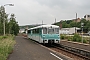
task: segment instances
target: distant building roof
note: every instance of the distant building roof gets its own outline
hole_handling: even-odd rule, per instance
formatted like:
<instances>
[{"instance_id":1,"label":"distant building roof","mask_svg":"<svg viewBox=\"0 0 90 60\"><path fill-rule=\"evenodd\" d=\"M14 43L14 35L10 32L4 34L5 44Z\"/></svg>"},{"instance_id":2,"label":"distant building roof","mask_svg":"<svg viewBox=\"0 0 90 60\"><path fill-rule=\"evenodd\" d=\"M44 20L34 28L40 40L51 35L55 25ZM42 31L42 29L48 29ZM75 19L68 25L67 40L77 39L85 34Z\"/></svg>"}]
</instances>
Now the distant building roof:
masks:
<instances>
[{"instance_id":1,"label":"distant building roof","mask_svg":"<svg viewBox=\"0 0 90 60\"><path fill-rule=\"evenodd\" d=\"M70 28L63 28L60 30L65 30L74 29L76 28L74 27ZM79 30L81 29L76 27L77 30Z\"/></svg>"},{"instance_id":2,"label":"distant building roof","mask_svg":"<svg viewBox=\"0 0 90 60\"><path fill-rule=\"evenodd\" d=\"M85 19L90 21L90 15L85 15L84 18Z\"/></svg>"},{"instance_id":3,"label":"distant building roof","mask_svg":"<svg viewBox=\"0 0 90 60\"><path fill-rule=\"evenodd\" d=\"M76 22L80 22L82 20L79 18L75 19L73 19L75 23Z\"/></svg>"}]
</instances>

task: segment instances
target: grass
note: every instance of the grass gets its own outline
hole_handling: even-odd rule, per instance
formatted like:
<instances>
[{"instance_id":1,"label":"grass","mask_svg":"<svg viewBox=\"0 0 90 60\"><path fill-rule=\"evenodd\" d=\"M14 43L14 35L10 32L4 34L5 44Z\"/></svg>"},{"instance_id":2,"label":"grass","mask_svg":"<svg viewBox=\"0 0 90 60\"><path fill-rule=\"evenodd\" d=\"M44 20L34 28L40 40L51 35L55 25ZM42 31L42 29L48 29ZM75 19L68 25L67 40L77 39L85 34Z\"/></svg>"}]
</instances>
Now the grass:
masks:
<instances>
[{"instance_id":1,"label":"grass","mask_svg":"<svg viewBox=\"0 0 90 60\"><path fill-rule=\"evenodd\" d=\"M14 44L15 44L14 36L8 35L10 36L0 36L0 60L6 60L9 54L12 52Z\"/></svg>"}]
</instances>

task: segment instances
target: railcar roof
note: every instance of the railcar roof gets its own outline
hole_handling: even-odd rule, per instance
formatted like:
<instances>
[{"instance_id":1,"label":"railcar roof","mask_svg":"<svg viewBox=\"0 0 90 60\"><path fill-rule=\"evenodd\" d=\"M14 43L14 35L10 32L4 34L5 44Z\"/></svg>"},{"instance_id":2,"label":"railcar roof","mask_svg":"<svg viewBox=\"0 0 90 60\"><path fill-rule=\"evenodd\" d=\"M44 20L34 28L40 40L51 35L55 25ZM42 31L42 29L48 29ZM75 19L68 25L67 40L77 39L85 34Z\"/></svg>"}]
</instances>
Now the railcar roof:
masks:
<instances>
[{"instance_id":1,"label":"railcar roof","mask_svg":"<svg viewBox=\"0 0 90 60\"><path fill-rule=\"evenodd\" d=\"M46 28L50 27L55 28L59 28L59 26L53 25L43 25L35 27L28 29L29 30L39 28L46 27Z\"/></svg>"}]
</instances>

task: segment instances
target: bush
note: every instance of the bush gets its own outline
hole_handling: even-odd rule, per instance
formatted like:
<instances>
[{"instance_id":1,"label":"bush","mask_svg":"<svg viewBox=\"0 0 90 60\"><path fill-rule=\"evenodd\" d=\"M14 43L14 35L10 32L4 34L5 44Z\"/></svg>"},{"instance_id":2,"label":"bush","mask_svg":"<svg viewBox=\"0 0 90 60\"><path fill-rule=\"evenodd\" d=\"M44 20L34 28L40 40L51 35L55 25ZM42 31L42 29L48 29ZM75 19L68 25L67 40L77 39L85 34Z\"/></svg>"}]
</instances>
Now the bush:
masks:
<instances>
[{"instance_id":1,"label":"bush","mask_svg":"<svg viewBox=\"0 0 90 60\"><path fill-rule=\"evenodd\" d=\"M81 42L81 38L78 34L74 34L73 39L73 41L77 42Z\"/></svg>"},{"instance_id":2,"label":"bush","mask_svg":"<svg viewBox=\"0 0 90 60\"><path fill-rule=\"evenodd\" d=\"M87 43L87 40L85 39L84 38L83 43Z\"/></svg>"},{"instance_id":3,"label":"bush","mask_svg":"<svg viewBox=\"0 0 90 60\"><path fill-rule=\"evenodd\" d=\"M5 39L8 37L6 36L0 36L0 40Z\"/></svg>"},{"instance_id":4,"label":"bush","mask_svg":"<svg viewBox=\"0 0 90 60\"><path fill-rule=\"evenodd\" d=\"M4 39L8 37L6 36L1 37Z\"/></svg>"},{"instance_id":5,"label":"bush","mask_svg":"<svg viewBox=\"0 0 90 60\"><path fill-rule=\"evenodd\" d=\"M4 39L3 38L3 36L0 36L0 40Z\"/></svg>"},{"instance_id":6,"label":"bush","mask_svg":"<svg viewBox=\"0 0 90 60\"><path fill-rule=\"evenodd\" d=\"M73 39L73 37L72 36L68 36L68 41L72 41Z\"/></svg>"},{"instance_id":7,"label":"bush","mask_svg":"<svg viewBox=\"0 0 90 60\"><path fill-rule=\"evenodd\" d=\"M65 39L65 35L60 35L61 40L62 39Z\"/></svg>"},{"instance_id":8,"label":"bush","mask_svg":"<svg viewBox=\"0 0 90 60\"><path fill-rule=\"evenodd\" d=\"M2 40L0 40L0 60L6 60L9 54L12 52L14 44L15 44L15 40L13 40L14 36L1 36L0 37L2 37Z\"/></svg>"}]
</instances>

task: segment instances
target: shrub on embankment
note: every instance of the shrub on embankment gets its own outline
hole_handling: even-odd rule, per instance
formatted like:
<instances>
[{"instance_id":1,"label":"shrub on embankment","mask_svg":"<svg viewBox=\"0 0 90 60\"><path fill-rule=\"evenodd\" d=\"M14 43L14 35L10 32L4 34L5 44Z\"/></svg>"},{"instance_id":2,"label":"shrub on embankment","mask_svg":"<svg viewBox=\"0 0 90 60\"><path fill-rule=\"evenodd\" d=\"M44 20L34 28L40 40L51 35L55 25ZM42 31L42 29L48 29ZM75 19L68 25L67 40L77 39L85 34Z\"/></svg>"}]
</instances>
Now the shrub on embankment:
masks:
<instances>
[{"instance_id":1,"label":"shrub on embankment","mask_svg":"<svg viewBox=\"0 0 90 60\"><path fill-rule=\"evenodd\" d=\"M61 34L60 37L60 39L67 39L68 38L65 34Z\"/></svg>"},{"instance_id":2,"label":"shrub on embankment","mask_svg":"<svg viewBox=\"0 0 90 60\"><path fill-rule=\"evenodd\" d=\"M81 42L81 38L80 35L76 34L74 34L73 39L73 41L77 42Z\"/></svg>"},{"instance_id":3,"label":"shrub on embankment","mask_svg":"<svg viewBox=\"0 0 90 60\"><path fill-rule=\"evenodd\" d=\"M6 60L11 52L12 52L14 44L15 44L14 36L10 35L8 36L0 36L0 60Z\"/></svg>"},{"instance_id":4,"label":"shrub on embankment","mask_svg":"<svg viewBox=\"0 0 90 60\"><path fill-rule=\"evenodd\" d=\"M74 34L73 36L65 35L61 34L60 36L62 37L59 37L63 40L65 40L77 42L82 42L82 37L78 34ZM83 43L89 43L90 43L90 42L89 42L90 38L88 39L87 37L83 37Z\"/></svg>"}]
</instances>

